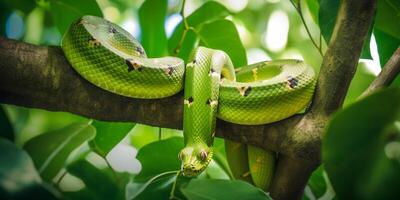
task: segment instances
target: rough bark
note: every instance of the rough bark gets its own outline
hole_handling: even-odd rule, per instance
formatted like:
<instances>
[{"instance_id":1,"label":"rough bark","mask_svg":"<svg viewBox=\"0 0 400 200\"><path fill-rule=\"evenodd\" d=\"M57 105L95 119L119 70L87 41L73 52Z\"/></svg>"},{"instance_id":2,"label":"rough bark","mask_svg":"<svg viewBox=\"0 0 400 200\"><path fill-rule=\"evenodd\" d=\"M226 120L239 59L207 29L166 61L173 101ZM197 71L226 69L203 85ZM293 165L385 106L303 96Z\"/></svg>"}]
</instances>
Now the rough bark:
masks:
<instances>
[{"instance_id":1,"label":"rough bark","mask_svg":"<svg viewBox=\"0 0 400 200\"><path fill-rule=\"evenodd\" d=\"M381 89L390 85L395 79L400 72L400 46L393 54L382 70L376 78L370 85L367 89L361 96L362 97L366 96L377 90Z\"/></svg>"}]
</instances>

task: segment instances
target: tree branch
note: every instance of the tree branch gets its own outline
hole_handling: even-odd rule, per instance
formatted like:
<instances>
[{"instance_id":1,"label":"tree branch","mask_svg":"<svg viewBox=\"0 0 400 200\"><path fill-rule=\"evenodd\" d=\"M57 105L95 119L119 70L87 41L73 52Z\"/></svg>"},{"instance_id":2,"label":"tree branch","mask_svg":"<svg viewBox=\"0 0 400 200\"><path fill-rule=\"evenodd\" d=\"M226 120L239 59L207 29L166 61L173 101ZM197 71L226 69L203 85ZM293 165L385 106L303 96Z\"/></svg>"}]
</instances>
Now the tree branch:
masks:
<instances>
[{"instance_id":1,"label":"tree branch","mask_svg":"<svg viewBox=\"0 0 400 200\"><path fill-rule=\"evenodd\" d=\"M182 95L180 94L174 96L166 99L153 99L149 100L128 98L110 93L95 86L82 78L73 69L65 58L62 50L58 47L54 47L38 46L7 39L0 37L0 59L4 62L0 62L0 102L35 108L40 108L52 111L65 111L95 119L109 121L129 121L158 126L179 129L182 125Z\"/></svg>"},{"instance_id":2,"label":"tree branch","mask_svg":"<svg viewBox=\"0 0 400 200\"><path fill-rule=\"evenodd\" d=\"M65 58L62 50L58 47L37 46L0 37L0 59L7 62L0 62L0 102L34 108L40 108L52 111L65 111L90 118L107 121L127 121L175 129L182 129L182 112L183 105L182 92L171 97L160 99L136 99L125 97L108 92L91 84L74 71ZM224 137L261 147L271 146L273 150L283 153L288 153L287 149L281 148L280 143L285 140L285 130L290 123L280 122L263 126L247 126L232 124L218 119L217 136ZM244 135L242 130L247 130ZM277 130L283 132L278 134ZM271 130L276 130L273 134Z\"/></svg>"},{"instance_id":3,"label":"tree branch","mask_svg":"<svg viewBox=\"0 0 400 200\"><path fill-rule=\"evenodd\" d=\"M400 46L393 54L380 73L367 89L360 97L364 97L370 94L375 91L388 86L391 84L400 72Z\"/></svg>"},{"instance_id":4,"label":"tree branch","mask_svg":"<svg viewBox=\"0 0 400 200\"><path fill-rule=\"evenodd\" d=\"M331 41L326 52L322 63L319 77L312 108L313 112L321 113L328 116L342 106L345 97L351 81L354 75L363 45L374 16L376 8L376 0L370 0L362 1L356 0L343 0L341 3Z\"/></svg>"}]
</instances>

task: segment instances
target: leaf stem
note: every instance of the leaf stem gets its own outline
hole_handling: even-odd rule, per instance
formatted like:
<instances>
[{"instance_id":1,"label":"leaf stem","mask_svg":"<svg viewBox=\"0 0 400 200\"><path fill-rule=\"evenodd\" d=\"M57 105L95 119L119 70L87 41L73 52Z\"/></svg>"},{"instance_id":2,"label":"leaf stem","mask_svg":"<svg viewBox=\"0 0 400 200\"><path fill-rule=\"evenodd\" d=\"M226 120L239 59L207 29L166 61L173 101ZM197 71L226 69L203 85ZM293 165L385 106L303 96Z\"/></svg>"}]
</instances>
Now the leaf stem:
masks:
<instances>
[{"instance_id":1,"label":"leaf stem","mask_svg":"<svg viewBox=\"0 0 400 200\"><path fill-rule=\"evenodd\" d=\"M58 189L61 182L68 172L66 169L65 170L60 176L56 182L55 185Z\"/></svg>"},{"instance_id":2,"label":"leaf stem","mask_svg":"<svg viewBox=\"0 0 400 200\"><path fill-rule=\"evenodd\" d=\"M176 196L175 195L176 185L178 180L179 174L180 176L181 171L177 171L175 179L173 183L172 188L171 190L169 199L171 199L182 200Z\"/></svg>"},{"instance_id":3,"label":"leaf stem","mask_svg":"<svg viewBox=\"0 0 400 200\"><path fill-rule=\"evenodd\" d=\"M106 156L102 157L104 156L101 156L105 161L107 165L110 169L112 172L114 179L117 183L120 181L117 175L117 174L112 167L110 162L107 160Z\"/></svg>"},{"instance_id":4,"label":"leaf stem","mask_svg":"<svg viewBox=\"0 0 400 200\"><path fill-rule=\"evenodd\" d=\"M197 29L196 31L195 28L188 25L187 18L185 17L184 10L186 2L186 0L182 0L182 6L180 12L180 14L182 18L183 26L184 24L184 29L182 33L181 37L177 46L174 51L174 56L176 56L179 52L182 47L184 40L186 37L188 31L191 30L198 35Z\"/></svg>"},{"instance_id":5,"label":"leaf stem","mask_svg":"<svg viewBox=\"0 0 400 200\"><path fill-rule=\"evenodd\" d=\"M182 6L180 11L180 15L181 15L183 21L184 27L185 30L189 29L189 26L186 17L185 19L184 10L186 2L186 0L182 0Z\"/></svg>"},{"instance_id":6,"label":"leaf stem","mask_svg":"<svg viewBox=\"0 0 400 200\"><path fill-rule=\"evenodd\" d=\"M316 42L315 42L307 25L304 18L302 11L301 4L301 0L298 1L297 6L293 0L290 0L291 3L299 15L303 24L310 39L317 50L321 56L322 58L323 54L321 48L321 41L322 39L320 37L320 45L318 46Z\"/></svg>"}]
</instances>

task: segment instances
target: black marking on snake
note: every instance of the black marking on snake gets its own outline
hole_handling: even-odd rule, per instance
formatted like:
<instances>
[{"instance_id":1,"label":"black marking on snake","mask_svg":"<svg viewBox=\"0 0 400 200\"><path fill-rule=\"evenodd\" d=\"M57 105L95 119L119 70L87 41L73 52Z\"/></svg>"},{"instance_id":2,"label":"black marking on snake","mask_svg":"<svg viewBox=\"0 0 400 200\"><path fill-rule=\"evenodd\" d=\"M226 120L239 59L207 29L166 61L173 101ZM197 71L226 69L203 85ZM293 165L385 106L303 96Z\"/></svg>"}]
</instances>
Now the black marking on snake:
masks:
<instances>
[{"instance_id":1,"label":"black marking on snake","mask_svg":"<svg viewBox=\"0 0 400 200\"><path fill-rule=\"evenodd\" d=\"M117 30L112 26L110 26L109 29L109 33L113 34L117 33Z\"/></svg>"},{"instance_id":2,"label":"black marking on snake","mask_svg":"<svg viewBox=\"0 0 400 200\"><path fill-rule=\"evenodd\" d=\"M126 59L125 61L128 66L128 73L132 71L133 69L134 71L134 68L131 62L133 60L131 59L127 58L129 59Z\"/></svg>"},{"instance_id":3,"label":"black marking on snake","mask_svg":"<svg viewBox=\"0 0 400 200\"><path fill-rule=\"evenodd\" d=\"M212 73L216 72L215 71L214 68L211 68L210 71Z\"/></svg>"},{"instance_id":4,"label":"black marking on snake","mask_svg":"<svg viewBox=\"0 0 400 200\"><path fill-rule=\"evenodd\" d=\"M214 106L218 105L218 101L217 100L213 100L210 98L206 101L206 105L210 105L212 107L216 107Z\"/></svg>"},{"instance_id":5,"label":"black marking on snake","mask_svg":"<svg viewBox=\"0 0 400 200\"><path fill-rule=\"evenodd\" d=\"M213 101L210 97L206 102L206 105L208 105L212 106L214 103L214 99Z\"/></svg>"},{"instance_id":6,"label":"black marking on snake","mask_svg":"<svg viewBox=\"0 0 400 200\"><path fill-rule=\"evenodd\" d=\"M247 97L250 93L252 89L251 85L250 87L249 85L248 87L244 92L244 97Z\"/></svg>"},{"instance_id":7,"label":"black marking on snake","mask_svg":"<svg viewBox=\"0 0 400 200\"><path fill-rule=\"evenodd\" d=\"M288 85L291 89L296 88L294 87L298 86L298 84L299 80L290 76L289 76L287 81Z\"/></svg>"},{"instance_id":8,"label":"black marking on snake","mask_svg":"<svg viewBox=\"0 0 400 200\"><path fill-rule=\"evenodd\" d=\"M192 62L194 64L198 63L197 62L195 58Z\"/></svg>"},{"instance_id":9,"label":"black marking on snake","mask_svg":"<svg viewBox=\"0 0 400 200\"><path fill-rule=\"evenodd\" d=\"M168 64L169 67L165 69L165 72L166 74L171 76L173 74L174 70L174 68L169 65Z\"/></svg>"},{"instance_id":10,"label":"black marking on snake","mask_svg":"<svg viewBox=\"0 0 400 200\"><path fill-rule=\"evenodd\" d=\"M145 54L144 53L144 51L141 47L137 46L136 46L135 50L141 55Z\"/></svg>"},{"instance_id":11,"label":"black marking on snake","mask_svg":"<svg viewBox=\"0 0 400 200\"><path fill-rule=\"evenodd\" d=\"M128 73L134 70L142 71L142 69L141 65L133 61L134 60L129 58L125 60L125 61L128 66Z\"/></svg>"},{"instance_id":12,"label":"black marking on snake","mask_svg":"<svg viewBox=\"0 0 400 200\"><path fill-rule=\"evenodd\" d=\"M243 86L241 87L237 87L238 90L240 95L246 97L249 95L252 89L252 87L250 86Z\"/></svg>"},{"instance_id":13,"label":"black marking on snake","mask_svg":"<svg viewBox=\"0 0 400 200\"><path fill-rule=\"evenodd\" d=\"M88 41L89 42L89 46L93 47L101 45L100 44L100 42L95 39L96 38L91 37Z\"/></svg>"},{"instance_id":14,"label":"black marking on snake","mask_svg":"<svg viewBox=\"0 0 400 200\"><path fill-rule=\"evenodd\" d=\"M193 97L190 97L186 100L185 98L184 103L186 105L190 108L194 100Z\"/></svg>"}]
</instances>

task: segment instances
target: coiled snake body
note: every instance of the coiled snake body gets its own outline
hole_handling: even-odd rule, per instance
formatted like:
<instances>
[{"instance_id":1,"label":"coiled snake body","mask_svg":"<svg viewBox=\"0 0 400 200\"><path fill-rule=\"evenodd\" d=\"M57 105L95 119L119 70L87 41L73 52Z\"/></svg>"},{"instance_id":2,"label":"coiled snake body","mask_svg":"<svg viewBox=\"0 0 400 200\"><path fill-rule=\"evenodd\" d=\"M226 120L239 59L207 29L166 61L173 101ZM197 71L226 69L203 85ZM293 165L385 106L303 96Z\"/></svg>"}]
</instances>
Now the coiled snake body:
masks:
<instances>
[{"instance_id":1,"label":"coiled snake body","mask_svg":"<svg viewBox=\"0 0 400 200\"><path fill-rule=\"evenodd\" d=\"M314 70L300 60L282 60L262 62L242 67L235 70L228 55L222 51L198 46L193 52L189 63L185 67L184 60L174 57L148 58L142 46L128 33L118 26L101 18L92 16L84 16L71 25L62 40L62 47L67 58L73 67L80 75L93 84L110 92L133 98L163 98L178 93L184 85L184 108L183 125L185 148L180 152L179 157L182 161L182 174L188 176L196 176L204 170L212 158L213 152L212 147L215 128L216 117L229 122L248 125L263 124L274 122L288 117L304 109L308 104L312 95L315 81ZM249 147L249 159L252 181L260 187L268 188L274 166L274 157L272 153L268 153L254 147ZM241 168L234 155L227 155L234 175L245 180L246 168ZM232 142L227 142L227 153L234 152L238 153L240 145ZM235 168L240 168L238 172Z\"/></svg>"}]
</instances>

